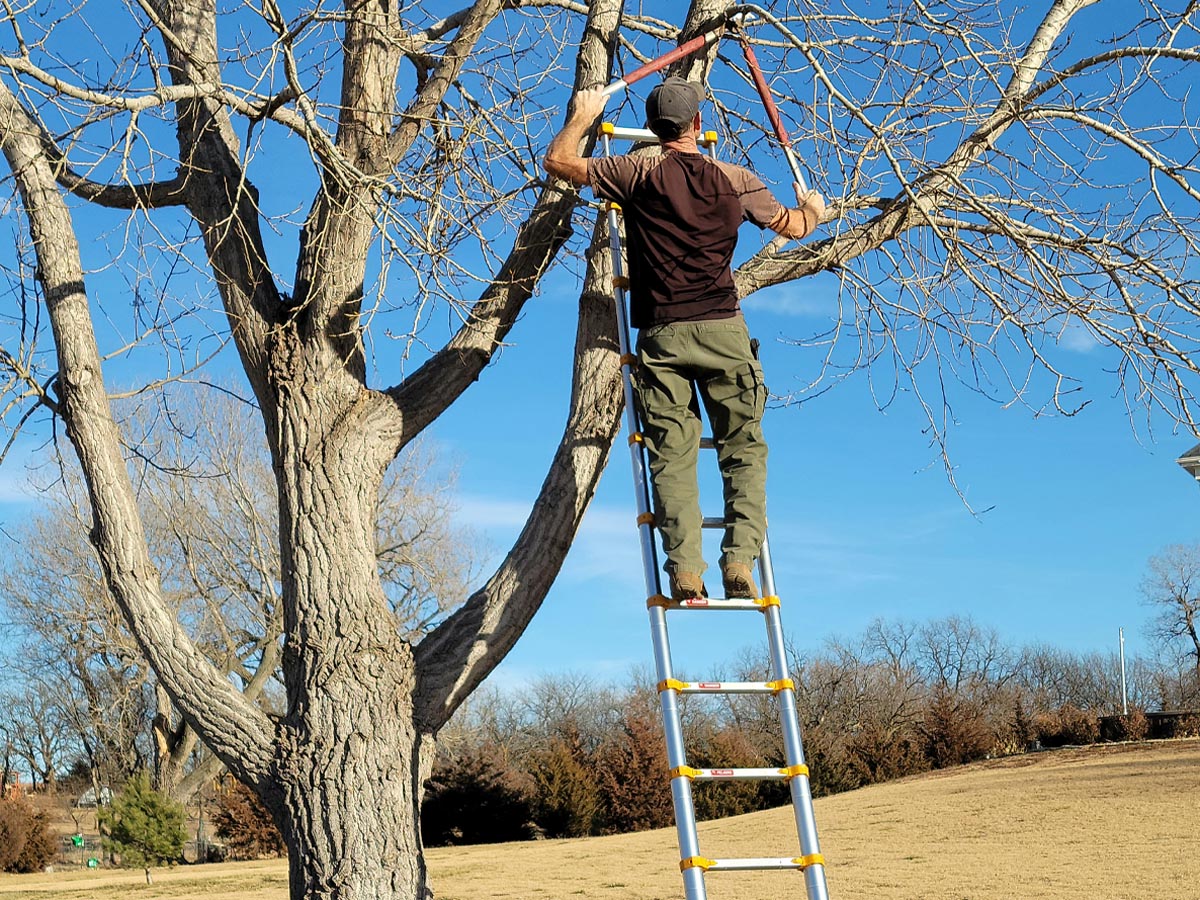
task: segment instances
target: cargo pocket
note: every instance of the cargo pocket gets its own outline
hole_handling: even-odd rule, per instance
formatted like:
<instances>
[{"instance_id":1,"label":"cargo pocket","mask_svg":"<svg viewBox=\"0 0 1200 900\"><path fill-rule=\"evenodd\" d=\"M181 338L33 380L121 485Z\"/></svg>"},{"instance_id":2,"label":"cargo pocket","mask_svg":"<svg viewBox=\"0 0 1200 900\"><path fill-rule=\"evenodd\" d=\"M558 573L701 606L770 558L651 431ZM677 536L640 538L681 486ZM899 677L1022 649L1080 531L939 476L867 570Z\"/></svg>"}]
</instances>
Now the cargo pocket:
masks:
<instances>
[{"instance_id":1,"label":"cargo pocket","mask_svg":"<svg viewBox=\"0 0 1200 900\"><path fill-rule=\"evenodd\" d=\"M753 418L761 419L763 415L768 392L764 379L762 366L757 360L753 360L740 369L737 375L737 381L742 402L753 411Z\"/></svg>"}]
</instances>

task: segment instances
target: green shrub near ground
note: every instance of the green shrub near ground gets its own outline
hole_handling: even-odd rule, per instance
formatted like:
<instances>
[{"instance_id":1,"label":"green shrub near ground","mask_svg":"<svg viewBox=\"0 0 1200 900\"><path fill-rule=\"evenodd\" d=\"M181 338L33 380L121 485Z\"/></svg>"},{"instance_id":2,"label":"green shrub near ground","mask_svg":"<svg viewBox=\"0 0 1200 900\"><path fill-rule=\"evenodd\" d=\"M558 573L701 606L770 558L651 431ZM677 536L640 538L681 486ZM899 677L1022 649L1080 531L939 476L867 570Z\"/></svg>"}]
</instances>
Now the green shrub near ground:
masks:
<instances>
[{"instance_id":1,"label":"green shrub near ground","mask_svg":"<svg viewBox=\"0 0 1200 900\"><path fill-rule=\"evenodd\" d=\"M695 785L693 795L697 819L708 820L741 814L787 803L789 795L786 781L730 781ZM782 758L770 757L762 753L751 738L735 728L722 728L705 736L691 758L694 766L718 768L782 768L785 764ZM670 797L664 794L669 803Z\"/></svg>"},{"instance_id":2,"label":"green shrub near ground","mask_svg":"<svg viewBox=\"0 0 1200 900\"><path fill-rule=\"evenodd\" d=\"M503 750L491 744L485 744L447 760L437 762L427 786L421 812L422 839L427 846L491 843L527 839L533 834L533 811L526 776L513 770L507 763Z\"/></svg>"},{"instance_id":3,"label":"green shrub near ground","mask_svg":"<svg viewBox=\"0 0 1200 900\"><path fill-rule=\"evenodd\" d=\"M184 827L185 817L183 807L153 789L147 773L142 772L130 779L108 809L98 810L98 820L103 834L102 843L107 851L117 855L121 866L145 869L148 884L152 881L150 871L153 866L180 860L186 837Z\"/></svg>"},{"instance_id":4,"label":"green shrub near ground","mask_svg":"<svg viewBox=\"0 0 1200 900\"><path fill-rule=\"evenodd\" d=\"M895 727L887 723L869 722L853 733L847 741L848 759L862 784L872 784L924 771L929 768L921 743L921 737L911 727Z\"/></svg>"},{"instance_id":5,"label":"green shrub near ground","mask_svg":"<svg viewBox=\"0 0 1200 900\"><path fill-rule=\"evenodd\" d=\"M593 768L592 754L588 752L579 733L568 729L562 734L554 736L545 747L531 754L527 764L533 785L535 819L547 837L578 837L592 834L602 819L603 799Z\"/></svg>"},{"instance_id":6,"label":"green shrub near ground","mask_svg":"<svg viewBox=\"0 0 1200 900\"><path fill-rule=\"evenodd\" d=\"M982 710L977 704L962 700L949 693L939 692L930 702L926 709L920 730L924 755L934 769L963 764L986 757L996 743L996 737L988 726Z\"/></svg>"}]
</instances>

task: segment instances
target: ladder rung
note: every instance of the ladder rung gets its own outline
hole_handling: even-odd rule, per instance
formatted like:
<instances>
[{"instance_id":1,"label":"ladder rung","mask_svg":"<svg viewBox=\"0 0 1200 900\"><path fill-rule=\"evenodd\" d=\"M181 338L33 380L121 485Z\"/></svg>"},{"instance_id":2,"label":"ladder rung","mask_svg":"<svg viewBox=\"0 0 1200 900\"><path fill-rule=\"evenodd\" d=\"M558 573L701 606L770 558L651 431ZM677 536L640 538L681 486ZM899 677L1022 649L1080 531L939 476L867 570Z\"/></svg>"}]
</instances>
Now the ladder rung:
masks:
<instances>
[{"instance_id":1,"label":"ladder rung","mask_svg":"<svg viewBox=\"0 0 1200 900\"><path fill-rule=\"evenodd\" d=\"M724 517L703 517L702 522L702 528L707 528L712 529L719 528L723 529L727 526Z\"/></svg>"},{"instance_id":2,"label":"ladder rung","mask_svg":"<svg viewBox=\"0 0 1200 900\"><path fill-rule=\"evenodd\" d=\"M707 436L700 439L699 448L702 449L715 449L715 445L712 438Z\"/></svg>"},{"instance_id":3,"label":"ladder rung","mask_svg":"<svg viewBox=\"0 0 1200 900\"><path fill-rule=\"evenodd\" d=\"M795 688L790 678L777 681L755 682L723 682L711 681L689 682L670 680L660 686L660 690L667 688L675 689L681 694L775 694L784 689Z\"/></svg>"},{"instance_id":4,"label":"ladder rung","mask_svg":"<svg viewBox=\"0 0 1200 900\"><path fill-rule=\"evenodd\" d=\"M712 872L717 871L783 870L791 869L796 870L801 870L814 863L806 863L803 858L751 858L729 859L710 859L711 865L706 866L706 871Z\"/></svg>"},{"instance_id":5,"label":"ladder rung","mask_svg":"<svg viewBox=\"0 0 1200 900\"><path fill-rule=\"evenodd\" d=\"M660 143L660 138L649 129L639 128L622 127L606 122L601 124L600 133L608 135L611 140L626 140L640 142Z\"/></svg>"},{"instance_id":6,"label":"ladder rung","mask_svg":"<svg viewBox=\"0 0 1200 900\"><path fill-rule=\"evenodd\" d=\"M692 781L766 780L788 780L790 776L787 769L774 767L763 767L761 768L703 768L692 770L696 773L691 776Z\"/></svg>"},{"instance_id":7,"label":"ladder rung","mask_svg":"<svg viewBox=\"0 0 1200 900\"><path fill-rule=\"evenodd\" d=\"M762 611L767 605L773 605L762 600L745 598L691 598L686 600L661 602L657 604L668 610L739 610Z\"/></svg>"}]
</instances>

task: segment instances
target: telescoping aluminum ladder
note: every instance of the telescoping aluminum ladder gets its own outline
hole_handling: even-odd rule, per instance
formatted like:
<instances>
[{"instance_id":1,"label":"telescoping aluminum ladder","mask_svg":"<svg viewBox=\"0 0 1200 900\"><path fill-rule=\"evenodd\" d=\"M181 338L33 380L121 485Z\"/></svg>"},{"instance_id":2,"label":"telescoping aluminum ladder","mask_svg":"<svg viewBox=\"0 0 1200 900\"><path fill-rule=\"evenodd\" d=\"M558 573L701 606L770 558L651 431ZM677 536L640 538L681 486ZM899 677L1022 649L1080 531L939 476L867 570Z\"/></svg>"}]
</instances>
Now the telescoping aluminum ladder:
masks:
<instances>
[{"instance_id":1,"label":"telescoping aluminum ladder","mask_svg":"<svg viewBox=\"0 0 1200 900\"><path fill-rule=\"evenodd\" d=\"M782 869L803 871L807 900L828 900L824 860L820 852L796 706L794 682L788 676L779 600L776 594L769 547L765 537L758 562L762 599L694 599L674 602L663 592L656 550L646 457L633 398L632 375L636 361L631 349L627 309L628 282L620 237L619 204L607 204L627 428L637 504L639 531L658 684L686 900L706 900L705 874L709 872ZM786 780L789 784L801 850L799 857L719 859L700 854L692 792L692 781ZM687 764L677 698L684 694L773 694L778 700L786 758L783 768L694 768ZM684 682L674 677L665 613L675 611L750 611L760 613L765 619L770 663L769 681L761 682ZM650 130L619 128L610 123L602 123L599 134L605 155L611 155L613 141L658 142ZM714 153L718 135L707 131L700 142ZM724 517L703 518L704 528L725 528ZM712 439L703 439L700 447L712 448Z\"/></svg>"}]
</instances>

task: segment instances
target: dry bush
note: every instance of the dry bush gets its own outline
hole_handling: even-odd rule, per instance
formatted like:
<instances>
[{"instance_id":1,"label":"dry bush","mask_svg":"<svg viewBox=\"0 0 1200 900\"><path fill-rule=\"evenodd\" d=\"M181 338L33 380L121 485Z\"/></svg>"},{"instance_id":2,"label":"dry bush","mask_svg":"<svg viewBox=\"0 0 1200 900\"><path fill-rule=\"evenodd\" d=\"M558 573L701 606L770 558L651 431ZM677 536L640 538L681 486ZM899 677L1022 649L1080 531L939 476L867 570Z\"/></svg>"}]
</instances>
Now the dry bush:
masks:
<instances>
[{"instance_id":1,"label":"dry bush","mask_svg":"<svg viewBox=\"0 0 1200 900\"><path fill-rule=\"evenodd\" d=\"M281 833L268 812L254 792L236 780L231 789L222 793L217 799L217 808L212 817L217 835L224 842L229 858L237 860L251 860L266 857L277 857L285 854L285 845Z\"/></svg>"},{"instance_id":2,"label":"dry bush","mask_svg":"<svg viewBox=\"0 0 1200 900\"><path fill-rule=\"evenodd\" d=\"M928 705L920 728L924 755L933 768L942 768L962 764L985 757L996 741L987 724L982 711L977 704L957 699L949 693L939 692Z\"/></svg>"},{"instance_id":3,"label":"dry bush","mask_svg":"<svg viewBox=\"0 0 1200 900\"><path fill-rule=\"evenodd\" d=\"M1011 715L998 712L992 717L991 728L993 735L992 754L1000 756L1014 755L1027 752L1034 748L1037 737L1037 733L1034 721L1027 711L1025 702L1018 695L1012 702Z\"/></svg>"},{"instance_id":4,"label":"dry bush","mask_svg":"<svg viewBox=\"0 0 1200 900\"><path fill-rule=\"evenodd\" d=\"M618 731L602 744L597 755L598 782L603 802L603 823L599 829L601 833L631 832L670 826L673 822L673 810L668 778L666 747L662 727L655 717L642 710L630 709L624 715Z\"/></svg>"},{"instance_id":5,"label":"dry bush","mask_svg":"<svg viewBox=\"0 0 1200 900\"><path fill-rule=\"evenodd\" d=\"M1200 713L1192 713L1180 717L1175 724L1174 737L1200 737Z\"/></svg>"},{"instance_id":6,"label":"dry bush","mask_svg":"<svg viewBox=\"0 0 1200 900\"><path fill-rule=\"evenodd\" d=\"M58 856L57 841L49 829L49 821L45 813L34 810L27 800L18 797L0 798L0 871L12 873L29 873L41 871Z\"/></svg>"},{"instance_id":7,"label":"dry bush","mask_svg":"<svg viewBox=\"0 0 1200 900\"><path fill-rule=\"evenodd\" d=\"M427 784L421 814L422 837L426 845L482 844L526 839L531 836L533 815L528 780L510 766L501 747L489 743L459 754L451 760L438 760Z\"/></svg>"},{"instance_id":8,"label":"dry bush","mask_svg":"<svg viewBox=\"0 0 1200 900\"><path fill-rule=\"evenodd\" d=\"M1149 732L1149 721L1143 710L1135 709L1126 715L1111 717L1107 739L1113 741L1140 741L1145 740Z\"/></svg>"},{"instance_id":9,"label":"dry bush","mask_svg":"<svg viewBox=\"0 0 1200 900\"><path fill-rule=\"evenodd\" d=\"M1053 712L1038 714L1033 721L1038 739L1044 747L1059 747L1069 745L1081 745L1094 743L1098 740L1100 731L1099 718L1095 711L1084 710L1070 704L1065 704Z\"/></svg>"}]
</instances>

